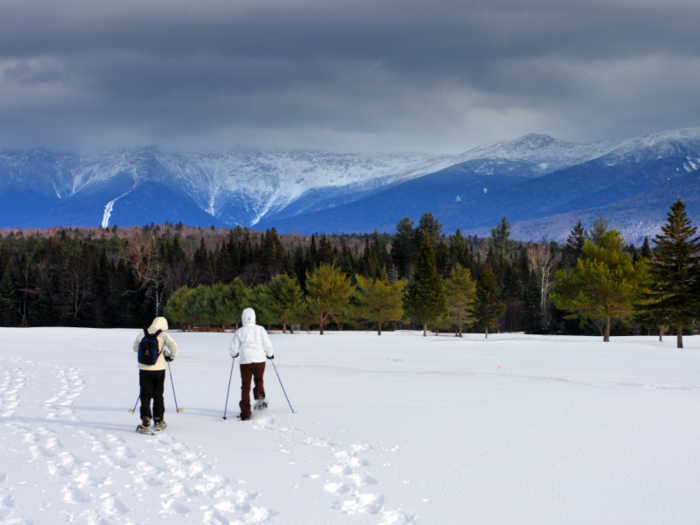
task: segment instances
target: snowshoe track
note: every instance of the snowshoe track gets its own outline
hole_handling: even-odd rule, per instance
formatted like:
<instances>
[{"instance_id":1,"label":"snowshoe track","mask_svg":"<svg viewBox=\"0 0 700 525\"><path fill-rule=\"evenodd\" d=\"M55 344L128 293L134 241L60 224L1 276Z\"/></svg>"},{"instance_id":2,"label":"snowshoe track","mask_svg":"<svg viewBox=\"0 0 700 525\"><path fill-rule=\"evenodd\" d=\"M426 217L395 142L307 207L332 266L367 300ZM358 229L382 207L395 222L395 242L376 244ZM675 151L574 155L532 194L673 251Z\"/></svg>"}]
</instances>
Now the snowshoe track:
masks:
<instances>
[{"instance_id":1,"label":"snowshoe track","mask_svg":"<svg viewBox=\"0 0 700 525\"><path fill-rule=\"evenodd\" d=\"M260 493L241 489L240 482L219 475L202 450L178 439L164 431L150 437L128 432L122 438L119 431L109 431L80 419L73 405L87 387L81 369L14 358L0 358L0 422L10 431L3 443L6 451L26 458L27 468L34 469L40 482L33 505L22 504L22 508L38 508L44 518L59 522L79 522L98 525L124 525L165 518L171 523L246 524L269 522L276 512L254 504ZM33 381L56 385L54 395L44 400L26 399L27 406L44 407L44 417L20 417L23 387ZM0 468L0 522L18 524L32 523L19 510L14 498L9 492L8 475ZM132 505L147 498L154 501L152 515L134 515ZM84 460L80 453L86 450L91 451L92 462ZM65 437L67 433L72 437L68 442Z\"/></svg>"},{"instance_id":2,"label":"snowshoe track","mask_svg":"<svg viewBox=\"0 0 700 525\"><path fill-rule=\"evenodd\" d=\"M326 471L333 479L325 480L321 489L338 497L332 503L332 508L346 515L370 515L379 517L379 525L417 524L415 515L406 513L401 510L387 508L385 495L374 491L373 488L380 488L380 481L370 473L371 463L362 455L374 448L368 444L354 444L344 447L319 437L312 436L297 428L284 426L277 424L273 415L268 414L256 414L253 418L253 428L277 432L284 443L279 445L279 452L286 454L292 453L295 445L309 446L324 450L330 455ZM307 474L303 477L321 481L321 476L316 474Z\"/></svg>"}]
</instances>

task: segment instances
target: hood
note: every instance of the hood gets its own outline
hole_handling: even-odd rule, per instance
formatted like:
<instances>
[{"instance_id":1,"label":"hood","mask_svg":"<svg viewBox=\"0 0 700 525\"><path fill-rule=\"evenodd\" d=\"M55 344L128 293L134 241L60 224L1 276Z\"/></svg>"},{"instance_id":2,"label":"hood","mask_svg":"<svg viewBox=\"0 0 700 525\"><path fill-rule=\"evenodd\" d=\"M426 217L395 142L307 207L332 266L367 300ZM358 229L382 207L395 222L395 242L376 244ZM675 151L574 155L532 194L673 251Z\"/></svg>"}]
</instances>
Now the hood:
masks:
<instances>
[{"instance_id":1,"label":"hood","mask_svg":"<svg viewBox=\"0 0 700 525\"><path fill-rule=\"evenodd\" d=\"M168 330L168 325L166 317L156 317L153 321L151 325L148 329L149 333L154 333L158 330L164 331Z\"/></svg>"},{"instance_id":2,"label":"hood","mask_svg":"<svg viewBox=\"0 0 700 525\"><path fill-rule=\"evenodd\" d=\"M242 315L242 321L243 325L245 325L250 324L255 325L256 321L256 316L255 311L251 308L247 308L243 310Z\"/></svg>"}]
</instances>

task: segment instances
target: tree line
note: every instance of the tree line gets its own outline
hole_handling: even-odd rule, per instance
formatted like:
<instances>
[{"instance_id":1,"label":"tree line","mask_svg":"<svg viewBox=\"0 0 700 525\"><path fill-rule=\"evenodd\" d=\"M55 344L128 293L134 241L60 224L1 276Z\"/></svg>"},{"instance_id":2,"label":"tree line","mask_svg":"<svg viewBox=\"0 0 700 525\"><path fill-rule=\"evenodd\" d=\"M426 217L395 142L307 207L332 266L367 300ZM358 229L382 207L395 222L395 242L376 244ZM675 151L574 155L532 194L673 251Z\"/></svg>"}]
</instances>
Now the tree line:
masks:
<instances>
[{"instance_id":1,"label":"tree line","mask_svg":"<svg viewBox=\"0 0 700 525\"><path fill-rule=\"evenodd\" d=\"M443 234L440 222L428 212L417 223L407 218L399 221L394 234L344 235L278 235L274 228L263 233L239 227L231 230L192 228L169 224L128 229L60 229L30 232L12 231L0 237L0 324L7 326L59 326L126 327L147 326L155 315L163 315L186 328L235 327L245 306L255 307L260 323L286 330L291 327L336 329L409 327L454 332L520 331L548 334L601 334L607 341L611 335L673 330L680 334L693 328L697 318L693 300L699 280L695 232L680 200L673 205L666 225L651 250L647 238L640 248L625 243L618 231L608 229L605 219L597 220L589 232L578 222L563 245L553 242L527 243L512 241L510 225L504 217L487 238Z\"/></svg>"}]
</instances>

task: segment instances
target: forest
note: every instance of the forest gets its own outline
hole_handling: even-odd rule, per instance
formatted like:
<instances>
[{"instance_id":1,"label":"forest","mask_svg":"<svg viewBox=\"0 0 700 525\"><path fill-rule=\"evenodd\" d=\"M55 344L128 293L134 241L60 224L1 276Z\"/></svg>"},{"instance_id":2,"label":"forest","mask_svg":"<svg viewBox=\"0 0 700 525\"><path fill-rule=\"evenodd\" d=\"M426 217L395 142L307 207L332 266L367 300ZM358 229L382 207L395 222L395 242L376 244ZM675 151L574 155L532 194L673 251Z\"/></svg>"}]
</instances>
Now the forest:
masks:
<instances>
[{"instance_id":1,"label":"forest","mask_svg":"<svg viewBox=\"0 0 700 525\"><path fill-rule=\"evenodd\" d=\"M199 228L168 224L126 228L54 228L50 230L5 230L0 232L0 325L8 327L63 326L111 328L148 326L155 315L165 315L172 324L188 330L221 330L239 326L241 309L255 307L259 324L284 330L337 330L358 329L389 330L410 328L459 336L464 332L524 332L542 334L595 334L603 336L672 331L679 336L694 329L697 317L695 306L700 270L697 258L698 240L680 199L672 207L662 233L640 247L629 245L600 217L588 232L580 223L572 226L566 243L514 241L505 216L490 232L490 237L463 236L459 230L446 236L438 219L426 212L417 223L407 218L397 223L394 234L280 235L273 229L260 233L239 226L233 229Z\"/></svg>"}]
</instances>

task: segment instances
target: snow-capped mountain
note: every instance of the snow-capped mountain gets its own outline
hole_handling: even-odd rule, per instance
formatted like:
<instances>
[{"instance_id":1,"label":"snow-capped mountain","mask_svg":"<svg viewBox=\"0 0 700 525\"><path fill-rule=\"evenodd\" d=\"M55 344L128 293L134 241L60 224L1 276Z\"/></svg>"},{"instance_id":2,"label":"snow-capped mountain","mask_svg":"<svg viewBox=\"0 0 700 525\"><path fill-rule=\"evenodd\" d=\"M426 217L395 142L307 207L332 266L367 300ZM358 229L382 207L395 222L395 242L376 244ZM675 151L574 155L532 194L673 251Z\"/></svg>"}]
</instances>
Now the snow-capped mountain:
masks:
<instances>
[{"instance_id":1,"label":"snow-capped mountain","mask_svg":"<svg viewBox=\"0 0 700 525\"><path fill-rule=\"evenodd\" d=\"M416 219L426 211L433 212L445 225L445 230L478 231L506 216L512 223L609 205L656 186L700 167L700 128L668 131L618 142L601 141L588 144L569 143L544 135L530 134L513 141L480 146L459 155L385 154L344 154L309 151L277 151L243 150L212 154L169 154L153 149L123 150L97 155L81 155L38 150L0 152L0 227L42 227L60 225L100 226L176 222L198 225L276 227L281 231L391 231L396 222L406 216Z\"/></svg>"},{"instance_id":2,"label":"snow-capped mountain","mask_svg":"<svg viewBox=\"0 0 700 525\"><path fill-rule=\"evenodd\" d=\"M562 141L543 134L529 134L513 141L481 145L458 156L458 162L479 161L475 168L476 172L489 175L499 172L498 168L511 163L528 166L532 172L532 176L538 176L594 159L616 148L618 143L607 141L603 141L586 144L579 144Z\"/></svg>"}]
</instances>

